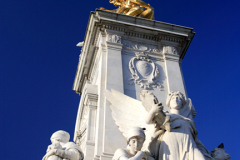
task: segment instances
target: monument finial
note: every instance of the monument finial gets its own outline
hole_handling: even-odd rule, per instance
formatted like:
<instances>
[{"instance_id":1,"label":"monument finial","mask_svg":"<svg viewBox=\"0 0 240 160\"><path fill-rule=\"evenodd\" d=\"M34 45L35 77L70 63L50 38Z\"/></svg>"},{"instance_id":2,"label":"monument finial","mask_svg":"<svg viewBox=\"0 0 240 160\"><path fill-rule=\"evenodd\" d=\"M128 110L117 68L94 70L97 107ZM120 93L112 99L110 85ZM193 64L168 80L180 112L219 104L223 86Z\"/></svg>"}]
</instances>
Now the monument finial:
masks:
<instances>
[{"instance_id":1,"label":"monument finial","mask_svg":"<svg viewBox=\"0 0 240 160\"><path fill-rule=\"evenodd\" d=\"M114 6L118 6L120 7L114 10L108 10L102 7L100 7L101 10L112 11L110 12L121 13L127 15L144 18L154 20L154 8L149 5L151 4L148 4L141 0L110 0L110 4L111 2Z\"/></svg>"}]
</instances>

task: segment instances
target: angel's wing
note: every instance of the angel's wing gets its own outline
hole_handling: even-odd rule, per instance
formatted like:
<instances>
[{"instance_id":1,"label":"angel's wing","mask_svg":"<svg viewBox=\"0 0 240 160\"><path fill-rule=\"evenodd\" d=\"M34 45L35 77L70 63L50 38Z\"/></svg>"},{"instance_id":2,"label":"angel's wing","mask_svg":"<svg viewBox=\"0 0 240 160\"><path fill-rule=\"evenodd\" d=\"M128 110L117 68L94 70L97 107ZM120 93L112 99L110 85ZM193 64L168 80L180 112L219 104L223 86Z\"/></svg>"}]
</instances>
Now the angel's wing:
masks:
<instances>
[{"instance_id":1,"label":"angel's wing","mask_svg":"<svg viewBox=\"0 0 240 160\"><path fill-rule=\"evenodd\" d=\"M154 129L154 125L149 125L145 123L145 119L147 112L140 101L137 100L123 94L117 91L112 89L111 92L107 90L105 90L105 95L107 99L111 104L110 107L112 111L112 115L115 122L119 129L122 133L125 138L127 139L128 135L128 130L133 127L137 127L146 128L146 131Z\"/></svg>"}]
</instances>

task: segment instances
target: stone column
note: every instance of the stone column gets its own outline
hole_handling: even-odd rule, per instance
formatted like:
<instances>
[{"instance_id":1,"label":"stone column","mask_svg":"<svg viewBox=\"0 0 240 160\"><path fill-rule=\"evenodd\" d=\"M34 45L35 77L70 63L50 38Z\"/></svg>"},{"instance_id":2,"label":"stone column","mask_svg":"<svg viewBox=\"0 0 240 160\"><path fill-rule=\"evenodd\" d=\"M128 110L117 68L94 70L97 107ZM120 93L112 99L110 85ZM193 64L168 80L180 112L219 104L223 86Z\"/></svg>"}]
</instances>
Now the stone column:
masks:
<instances>
[{"instance_id":1,"label":"stone column","mask_svg":"<svg viewBox=\"0 0 240 160\"><path fill-rule=\"evenodd\" d=\"M86 143L85 160L93 160L94 156L95 139L96 127L96 114L97 106L98 96L97 94L87 93L87 97L88 112L88 116L87 114L88 119L86 135L87 136L86 139L87 140ZM98 87L93 88L96 89L95 92L97 92L97 88Z\"/></svg>"},{"instance_id":2,"label":"stone column","mask_svg":"<svg viewBox=\"0 0 240 160\"><path fill-rule=\"evenodd\" d=\"M165 71L167 78L167 82L168 92L175 91L179 91L186 95L186 93L183 79L180 66L179 59L179 54L176 48L176 43L174 47L174 45L169 46L171 45L164 44L163 47L163 56L165 63Z\"/></svg>"},{"instance_id":3,"label":"stone column","mask_svg":"<svg viewBox=\"0 0 240 160\"><path fill-rule=\"evenodd\" d=\"M107 81L106 88L109 90L114 89L118 91L123 93L124 89L123 84L123 80L122 61L122 55L121 51L122 51L121 36L124 33L120 32L115 32L110 30L106 30L107 32L106 46L107 52L106 63L107 61Z\"/></svg>"},{"instance_id":4,"label":"stone column","mask_svg":"<svg viewBox=\"0 0 240 160\"><path fill-rule=\"evenodd\" d=\"M101 73L99 96L100 94L99 101L98 120L99 120L97 129L98 133L97 137L98 137L96 149L95 154L95 159L99 159L103 160L107 159L111 159L115 150L119 148L119 146L124 146L127 144L118 144L125 141L114 121L112 117L110 108L109 103L106 99L104 95L105 89L109 90L114 89L120 92L124 92L123 80L122 61L122 55L121 50L122 52L121 36L124 32L115 31L107 29L101 33L102 37L101 42L102 40L101 48L102 56L101 60L100 75ZM115 139L122 136L123 140L117 141Z\"/></svg>"},{"instance_id":5,"label":"stone column","mask_svg":"<svg viewBox=\"0 0 240 160\"><path fill-rule=\"evenodd\" d=\"M102 153L103 143L103 132L104 114L104 105L105 95L104 97L105 84L106 78L105 78L107 66L105 65L106 63L106 52L107 52L105 43L106 41L107 35L104 29L102 30L101 28L100 36L100 41L99 48L101 56L100 55L99 66L99 75L101 75L99 80L98 89L99 100L98 101L97 119L96 128L96 134L95 143L94 158L95 160L99 160Z\"/></svg>"},{"instance_id":6,"label":"stone column","mask_svg":"<svg viewBox=\"0 0 240 160\"><path fill-rule=\"evenodd\" d=\"M84 87L84 94L82 95L82 99L84 100L82 104L80 104L81 107L78 114L80 114L79 117L82 117L77 121L79 121L76 126L77 130L77 137L75 138L75 142L80 146L84 154L84 159L87 160L92 160L94 157L95 138L96 126L96 114L98 98L98 89L96 85L92 85L87 83Z\"/></svg>"}]
</instances>

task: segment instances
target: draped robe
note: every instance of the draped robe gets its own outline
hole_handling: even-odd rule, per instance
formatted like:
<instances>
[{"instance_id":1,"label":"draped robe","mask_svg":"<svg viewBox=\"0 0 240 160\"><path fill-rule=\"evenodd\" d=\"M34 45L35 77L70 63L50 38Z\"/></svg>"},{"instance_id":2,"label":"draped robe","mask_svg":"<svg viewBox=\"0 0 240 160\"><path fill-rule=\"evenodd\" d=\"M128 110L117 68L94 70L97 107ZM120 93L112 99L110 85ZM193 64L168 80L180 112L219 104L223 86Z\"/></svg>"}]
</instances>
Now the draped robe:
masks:
<instances>
[{"instance_id":1,"label":"draped robe","mask_svg":"<svg viewBox=\"0 0 240 160\"><path fill-rule=\"evenodd\" d=\"M156 160L206 160L211 159L210 153L209 152L202 144L200 140L198 140L197 135L198 133L195 127L195 123L193 117L195 116L193 116L196 112L194 108L191 103L191 99L188 99L186 105L180 110L179 114L168 114L166 115L170 117L171 128L171 132L165 131L166 132L153 139L149 146L151 154L155 159Z\"/></svg>"}]
</instances>

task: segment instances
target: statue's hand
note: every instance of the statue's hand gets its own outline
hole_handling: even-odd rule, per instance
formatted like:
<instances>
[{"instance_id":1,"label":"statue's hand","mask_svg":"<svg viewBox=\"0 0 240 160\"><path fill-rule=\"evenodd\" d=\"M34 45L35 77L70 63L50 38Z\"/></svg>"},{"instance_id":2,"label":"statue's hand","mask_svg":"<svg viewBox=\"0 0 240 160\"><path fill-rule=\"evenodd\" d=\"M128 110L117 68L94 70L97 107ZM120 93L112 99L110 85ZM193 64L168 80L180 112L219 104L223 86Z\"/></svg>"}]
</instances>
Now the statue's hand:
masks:
<instances>
[{"instance_id":1,"label":"statue's hand","mask_svg":"<svg viewBox=\"0 0 240 160\"><path fill-rule=\"evenodd\" d=\"M47 160L48 158L49 157L56 154L56 149L51 149L53 150L48 151L45 156L44 156L42 160Z\"/></svg>"},{"instance_id":2,"label":"statue's hand","mask_svg":"<svg viewBox=\"0 0 240 160\"><path fill-rule=\"evenodd\" d=\"M151 111L152 109L152 113L157 114L161 111L163 110L163 108L162 103L157 103L159 104L155 104L153 105Z\"/></svg>"}]
</instances>

